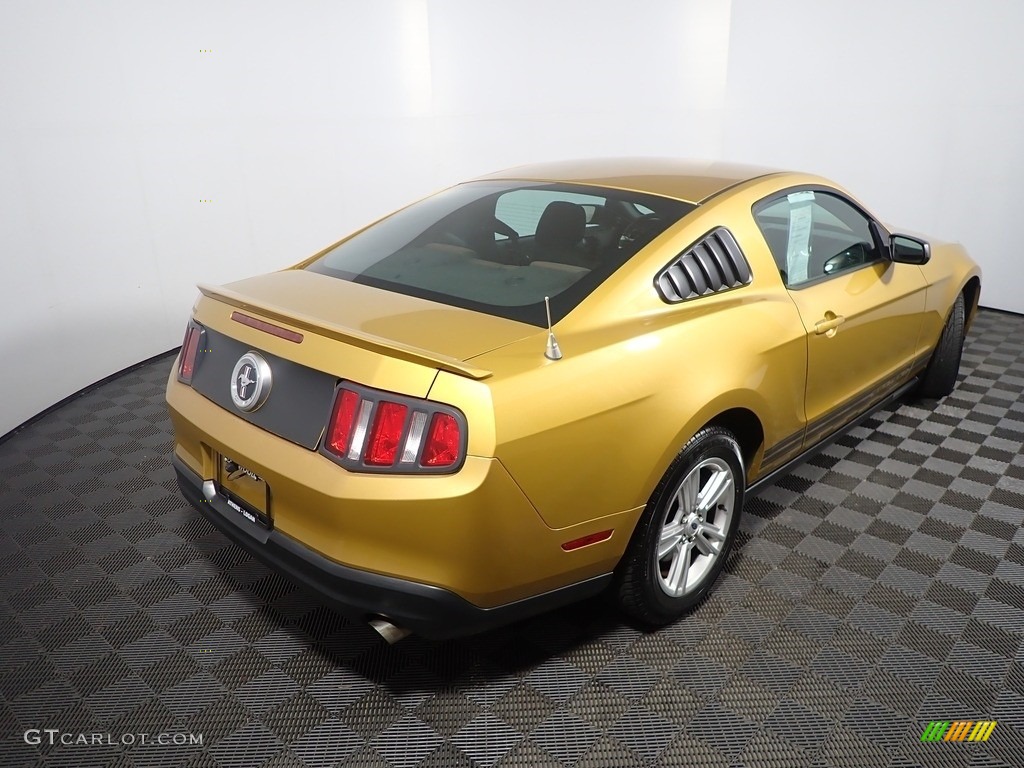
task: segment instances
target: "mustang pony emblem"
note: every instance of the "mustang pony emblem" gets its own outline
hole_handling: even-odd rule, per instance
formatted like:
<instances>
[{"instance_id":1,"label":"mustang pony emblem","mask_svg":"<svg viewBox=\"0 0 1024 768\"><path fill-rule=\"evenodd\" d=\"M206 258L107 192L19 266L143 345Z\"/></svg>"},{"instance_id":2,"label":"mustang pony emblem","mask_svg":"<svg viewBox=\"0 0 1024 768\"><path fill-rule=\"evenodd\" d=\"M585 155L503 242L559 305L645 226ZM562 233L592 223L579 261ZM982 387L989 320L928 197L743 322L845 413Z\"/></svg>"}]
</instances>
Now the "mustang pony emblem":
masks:
<instances>
[{"instance_id":1,"label":"mustang pony emblem","mask_svg":"<svg viewBox=\"0 0 1024 768\"><path fill-rule=\"evenodd\" d=\"M238 380L238 393L240 398L244 400L245 398L245 390L249 384L253 384L257 380L249 378L249 374L253 369L248 365L243 368L241 377Z\"/></svg>"},{"instance_id":2,"label":"mustang pony emblem","mask_svg":"<svg viewBox=\"0 0 1024 768\"><path fill-rule=\"evenodd\" d=\"M272 375L270 367L266 360L254 350L243 355L237 362L232 372L231 391L232 402L241 410L248 412L258 409L266 400L269 395L272 384ZM248 391L251 385L253 390Z\"/></svg>"}]
</instances>

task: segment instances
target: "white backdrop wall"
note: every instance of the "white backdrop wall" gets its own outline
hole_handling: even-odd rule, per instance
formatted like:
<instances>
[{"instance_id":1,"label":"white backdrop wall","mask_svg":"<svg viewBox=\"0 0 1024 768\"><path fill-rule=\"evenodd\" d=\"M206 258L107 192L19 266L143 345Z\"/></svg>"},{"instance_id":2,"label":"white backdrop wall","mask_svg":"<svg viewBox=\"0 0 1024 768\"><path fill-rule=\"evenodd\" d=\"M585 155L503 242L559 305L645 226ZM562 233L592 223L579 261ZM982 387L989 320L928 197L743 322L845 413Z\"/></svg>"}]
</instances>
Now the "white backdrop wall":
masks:
<instances>
[{"instance_id":1,"label":"white backdrop wall","mask_svg":"<svg viewBox=\"0 0 1024 768\"><path fill-rule=\"evenodd\" d=\"M3 2L0 11L0 435L85 385L178 344L198 282L223 282L287 265L405 202L475 174L536 160L603 155L666 155L729 159L794 167L834 176L871 204L884 219L967 243L985 269L984 304L1024 313L1010 210L1013 180L1024 171L1023 49L1012 38L1024 25L1024 4L1015 0L864 2L721 0L648 0L626 4L609 0L405 0L296 2Z\"/></svg>"}]
</instances>

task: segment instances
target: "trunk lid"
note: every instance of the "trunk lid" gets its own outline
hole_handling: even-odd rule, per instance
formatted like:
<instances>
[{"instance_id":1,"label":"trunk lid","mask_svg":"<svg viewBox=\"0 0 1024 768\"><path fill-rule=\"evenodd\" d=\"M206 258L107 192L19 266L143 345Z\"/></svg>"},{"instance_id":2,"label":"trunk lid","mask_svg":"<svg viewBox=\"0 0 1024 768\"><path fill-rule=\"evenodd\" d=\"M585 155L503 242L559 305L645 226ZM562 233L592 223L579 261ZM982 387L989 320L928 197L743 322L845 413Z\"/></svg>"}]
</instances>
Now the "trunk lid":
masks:
<instances>
[{"instance_id":1,"label":"trunk lid","mask_svg":"<svg viewBox=\"0 0 1024 768\"><path fill-rule=\"evenodd\" d=\"M535 327L515 321L388 291L303 270L287 270L250 278L220 287L200 285L199 289L206 296L243 310L251 310L260 316L365 349L479 379L488 377L489 372L466 363L470 359L539 332Z\"/></svg>"},{"instance_id":2,"label":"trunk lid","mask_svg":"<svg viewBox=\"0 0 1024 768\"><path fill-rule=\"evenodd\" d=\"M476 380L488 378L492 373L467 361L471 358L540 332L537 327L305 271L289 270L239 281L225 286L200 286L201 296L194 310L194 319L206 330L196 358L192 387L217 404L253 424L310 449L316 448L328 420L337 382L344 380L413 397L426 398L439 369ZM239 367L248 353L255 353L267 364L271 383L266 401L252 408L241 407L233 395L251 373Z\"/></svg>"}]
</instances>

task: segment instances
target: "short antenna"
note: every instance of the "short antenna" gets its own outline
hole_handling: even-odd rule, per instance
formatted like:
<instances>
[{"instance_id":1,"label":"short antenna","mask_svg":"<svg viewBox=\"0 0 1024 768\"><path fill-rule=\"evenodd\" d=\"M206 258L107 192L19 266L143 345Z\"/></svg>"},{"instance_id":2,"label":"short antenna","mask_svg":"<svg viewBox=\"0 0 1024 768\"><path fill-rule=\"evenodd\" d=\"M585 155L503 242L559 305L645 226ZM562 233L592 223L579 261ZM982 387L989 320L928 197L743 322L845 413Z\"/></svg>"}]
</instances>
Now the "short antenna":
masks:
<instances>
[{"instance_id":1,"label":"short antenna","mask_svg":"<svg viewBox=\"0 0 1024 768\"><path fill-rule=\"evenodd\" d=\"M560 348L553 332L552 326L549 297L545 295L544 299L548 329L548 334L545 355L549 360L558 360L562 358L562 354Z\"/></svg>"}]
</instances>

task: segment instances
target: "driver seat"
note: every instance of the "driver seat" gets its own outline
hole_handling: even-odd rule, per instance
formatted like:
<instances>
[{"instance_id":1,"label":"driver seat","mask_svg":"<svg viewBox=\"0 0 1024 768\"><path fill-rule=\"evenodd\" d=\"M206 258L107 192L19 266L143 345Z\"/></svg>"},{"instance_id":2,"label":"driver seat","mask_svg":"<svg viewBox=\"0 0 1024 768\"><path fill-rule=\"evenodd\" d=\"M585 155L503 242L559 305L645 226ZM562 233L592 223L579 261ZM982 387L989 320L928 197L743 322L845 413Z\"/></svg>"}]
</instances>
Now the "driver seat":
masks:
<instances>
[{"instance_id":1,"label":"driver seat","mask_svg":"<svg viewBox=\"0 0 1024 768\"><path fill-rule=\"evenodd\" d=\"M586 258L584 238L586 231L586 213L581 205L565 201L553 201L546 206L538 222L534 240L533 260L586 266Z\"/></svg>"}]
</instances>

